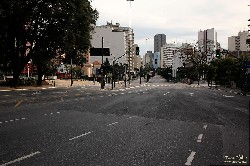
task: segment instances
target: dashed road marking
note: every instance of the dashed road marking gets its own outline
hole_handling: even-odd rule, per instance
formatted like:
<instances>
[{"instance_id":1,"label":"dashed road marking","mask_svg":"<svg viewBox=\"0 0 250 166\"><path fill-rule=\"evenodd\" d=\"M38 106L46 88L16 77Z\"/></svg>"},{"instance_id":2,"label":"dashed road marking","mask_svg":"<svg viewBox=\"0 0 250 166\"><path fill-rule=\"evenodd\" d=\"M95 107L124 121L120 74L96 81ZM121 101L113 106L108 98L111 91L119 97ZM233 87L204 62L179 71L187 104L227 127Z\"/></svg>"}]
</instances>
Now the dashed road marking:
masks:
<instances>
[{"instance_id":1,"label":"dashed road marking","mask_svg":"<svg viewBox=\"0 0 250 166\"><path fill-rule=\"evenodd\" d=\"M117 124L119 122L116 122L112 123L107 125L107 126L111 126Z\"/></svg>"},{"instance_id":2,"label":"dashed road marking","mask_svg":"<svg viewBox=\"0 0 250 166\"><path fill-rule=\"evenodd\" d=\"M200 134L198 137L197 142L201 142L201 140L203 136L203 134Z\"/></svg>"},{"instance_id":3,"label":"dashed road marking","mask_svg":"<svg viewBox=\"0 0 250 166\"><path fill-rule=\"evenodd\" d=\"M249 111L247 109L241 108L235 108L235 109L240 111L249 115Z\"/></svg>"},{"instance_id":4,"label":"dashed road marking","mask_svg":"<svg viewBox=\"0 0 250 166\"><path fill-rule=\"evenodd\" d=\"M197 152L192 151L188 158L187 159L187 163L186 161L185 165L191 165L192 162L196 153Z\"/></svg>"},{"instance_id":5,"label":"dashed road marking","mask_svg":"<svg viewBox=\"0 0 250 166\"><path fill-rule=\"evenodd\" d=\"M8 92L12 90L10 90L0 90L2 92Z\"/></svg>"},{"instance_id":6,"label":"dashed road marking","mask_svg":"<svg viewBox=\"0 0 250 166\"><path fill-rule=\"evenodd\" d=\"M1 166L5 166L16 163L17 162L19 162L26 159L34 156L40 153L39 151L32 153L28 155L24 156L14 160L0 165Z\"/></svg>"},{"instance_id":7,"label":"dashed road marking","mask_svg":"<svg viewBox=\"0 0 250 166\"><path fill-rule=\"evenodd\" d=\"M75 137L69 139L69 141L80 138L81 137L85 136L92 133L93 132L89 132L85 133Z\"/></svg>"},{"instance_id":8,"label":"dashed road marking","mask_svg":"<svg viewBox=\"0 0 250 166\"><path fill-rule=\"evenodd\" d=\"M207 125L204 125L203 128L206 129L207 127Z\"/></svg>"},{"instance_id":9,"label":"dashed road marking","mask_svg":"<svg viewBox=\"0 0 250 166\"><path fill-rule=\"evenodd\" d=\"M16 119L7 120L0 122L0 124L8 123L11 122L9 123L21 120L25 120L27 118L19 118L21 119L16 118Z\"/></svg>"},{"instance_id":10,"label":"dashed road marking","mask_svg":"<svg viewBox=\"0 0 250 166\"><path fill-rule=\"evenodd\" d=\"M223 95L224 97L231 98L235 96L231 96Z\"/></svg>"}]
</instances>

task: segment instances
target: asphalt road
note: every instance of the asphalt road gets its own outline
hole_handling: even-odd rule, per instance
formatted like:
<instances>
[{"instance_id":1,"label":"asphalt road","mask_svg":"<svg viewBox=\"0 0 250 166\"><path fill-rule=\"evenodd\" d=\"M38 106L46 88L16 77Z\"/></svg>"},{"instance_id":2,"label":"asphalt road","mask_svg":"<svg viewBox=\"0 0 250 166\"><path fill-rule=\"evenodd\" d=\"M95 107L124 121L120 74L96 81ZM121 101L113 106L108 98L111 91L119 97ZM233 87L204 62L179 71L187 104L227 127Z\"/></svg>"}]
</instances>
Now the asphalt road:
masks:
<instances>
[{"instance_id":1,"label":"asphalt road","mask_svg":"<svg viewBox=\"0 0 250 166\"><path fill-rule=\"evenodd\" d=\"M0 166L13 165L30 165L34 166L75 165L110 165L114 166L123 165L175 166L188 165L198 166L231 164L249 165L249 105L250 97L228 92L181 84L168 83L159 77L155 77L147 84L132 83L131 87L112 90L101 90L96 86L90 86L36 90L0 92Z\"/></svg>"}]
</instances>

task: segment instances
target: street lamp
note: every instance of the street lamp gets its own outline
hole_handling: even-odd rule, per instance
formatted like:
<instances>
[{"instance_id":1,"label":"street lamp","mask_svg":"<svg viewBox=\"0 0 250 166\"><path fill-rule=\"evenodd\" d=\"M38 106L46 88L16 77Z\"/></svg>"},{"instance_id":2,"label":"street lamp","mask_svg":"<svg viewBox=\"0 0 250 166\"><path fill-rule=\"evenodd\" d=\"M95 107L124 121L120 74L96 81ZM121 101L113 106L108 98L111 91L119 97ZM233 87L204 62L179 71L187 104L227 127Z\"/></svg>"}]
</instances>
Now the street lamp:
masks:
<instances>
[{"instance_id":1,"label":"street lamp","mask_svg":"<svg viewBox=\"0 0 250 166\"><path fill-rule=\"evenodd\" d=\"M129 25L130 29L132 25L131 26L132 22L131 20L132 20L131 16L132 18L132 13L131 2L135 0L126 0L130 2L130 12Z\"/></svg>"}]
</instances>

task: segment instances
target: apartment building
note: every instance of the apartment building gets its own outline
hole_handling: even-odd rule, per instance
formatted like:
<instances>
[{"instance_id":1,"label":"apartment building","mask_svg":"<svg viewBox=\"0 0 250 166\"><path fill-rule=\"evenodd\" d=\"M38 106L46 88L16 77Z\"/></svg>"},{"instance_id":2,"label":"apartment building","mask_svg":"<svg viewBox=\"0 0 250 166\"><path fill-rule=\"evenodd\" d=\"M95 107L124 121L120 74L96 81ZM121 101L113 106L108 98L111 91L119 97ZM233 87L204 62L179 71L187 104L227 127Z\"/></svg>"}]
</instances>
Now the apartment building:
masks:
<instances>
[{"instance_id":1,"label":"apartment building","mask_svg":"<svg viewBox=\"0 0 250 166\"><path fill-rule=\"evenodd\" d=\"M103 47L108 48L110 48L110 56L106 57L104 57L104 59L108 58L111 64L113 60L119 58L117 57L121 57L116 61L119 63L125 64L129 64L129 66L128 71L132 72L134 71L134 67L133 58L135 54L134 43L134 34L133 30L129 27L123 27L118 23L114 24L107 22L107 25L97 26L94 29L91 42L92 46L93 47L97 48L101 48L102 46L102 37L104 38ZM95 57L90 55L90 62L91 64L96 61L101 62L102 57L101 56L97 56ZM120 56L124 55L123 57Z\"/></svg>"},{"instance_id":2,"label":"apartment building","mask_svg":"<svg viewBox=\"0 0 250 166\"><path fill-rule=\"evenodd\" d=\"M215 54L215 50L220 48L219 47L217 40L217 33L214 28L210 28L212 29L202 30L204 31L200 30L198 33L198 50L206 54L207 56L207 63L211 62L213 59Z\"/></svg>"},{"instance_id":3,"label":"apartment building","mask_svg":"<svg viewBox=\"0 0 250 166\"><path fill-rule=\"evenodd\" d=\"M228 50L231 51L250 51L249 43L248 45L247 43L247 39L248 39L250 35L248 31L243 31L238 33L238 36L234 36L228 37Z\"/></svg>"},{"instance_id":4,"label":"apartment building","mask_svg":"<svg viewBox=\"0 0 250 166\"><path fill-rule=\"evenodd\" d=\"M180 43L176 44L175 43L173 44L166 44L162 47L161 48L161 63L160 67L162 68L171 67L173 66L173 58L176 52L178 52L178 51L182 44L178 44Z\"/></svg>"},{"instance_id":5,"label":"apartment building","mask_svg":"<svg viewBox=\"0 0 250 166\"><path fill-rule=\"evenodd\" d=\"M140 69L140 68L142 65L142 59L140 55L136 55L136 53L133 58L133 65L135 69ZM138 45L136 44L134 44L134 49L135 51L137 46L138 48Z\"/></svg>"},{"instance_id":6,"label":"apartment building","mask_svg":"<svg viewBox=\"0 0 250 166\"><path fill-rule=\"evenodd\" d=\"M160 52L161 47L166 44L166 35L164 34L156 34L154 37L154 52Z\"/></svg>"},{"instance_id":7,"label":"apartment building","mask_svg":"<svg viewBox=\"0 0 250 166\"><path fill-rule=\"evenodd\" d=\"M154 54L152 51L146 51L148 52L144 55L143 59L143 63L145 67L153 68Z\"/></svg>"}]
</instances>

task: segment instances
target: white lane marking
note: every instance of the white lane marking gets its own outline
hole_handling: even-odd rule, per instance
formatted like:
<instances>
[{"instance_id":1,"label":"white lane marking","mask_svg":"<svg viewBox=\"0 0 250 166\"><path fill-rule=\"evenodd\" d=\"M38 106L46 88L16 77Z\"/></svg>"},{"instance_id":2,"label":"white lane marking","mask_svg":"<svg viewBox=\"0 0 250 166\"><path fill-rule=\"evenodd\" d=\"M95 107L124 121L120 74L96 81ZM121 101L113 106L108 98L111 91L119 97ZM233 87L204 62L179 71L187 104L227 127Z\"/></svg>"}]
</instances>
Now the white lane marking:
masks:
<instances>
[{"instance_id":1,"label":"white lane marking","mask_svg":"<svg viewBox=\"0 0 250 166\"><path fill-rule=\"evenodd\" d=\"M60 112L57 112L57 114L60 114Z\"/></svg>"},{"instance_id":2,"label":"white lane marking","mask_svg":"<svg viewBox=\"0 0 250 166\"><path fill-rule=\"evenodd\" d=\"M139 116L133 116L129 117L129 119L133 118L137 118Z\"/></svg>"},{"instance_id":3,"label":"white lane marking","mask_svg":"<svg viewBox=\"0 0 250 166\"><path fill-rule=\"evenodd\" d=\"M81 137L85 136L92 133L93 132L88 132L86 133L85 133L81 135L74 137L69 139L69 141L80 138Z\"/></svg>"},{"instance_id":4,"label":"white lane marking","mask_svg":"<svg viewBox=\"0 0 250 166\"><path fill-rule=\"evenodd\" d=\"M45 114L43 115L47 116L47 114Z\"/></svg>"},{"instance_id":5,"label":"white lane marking","mask_svg":"<svg viewBox=\"0 0 250 166\"><path fill-rule=\"evenodd\" d=\"M39 154L41 152L38 151L33 153L32 153L28 155L21 157L12 161L5 163L1 165L0 166L5 166L16 163L16 162L20 162L21 160L25 160L26 159L34 156L35 155Z\"/></svg>"},{"instance_id":6,"label":"white lane marking","mask_svg":"<svg viewBox=\"0 0 250 166\"><path fill-rule=\"evenodd\" d=\"M223 95L224 97L231 98L235 96L231 96Z\"/></svg>"},{"instance_id":7,"label":"white lane marking","mask_svg":"<svg viewBox=\"0 0 250 166\"><path fill-rule=\"evenodd\" d=\"M53 113L51 113L49 114L53 115Z\"/></svg>"},{"instance_id":8,"label":"white lane marking","mask_svg":"<svg viewBox=\"0 0 250 166\"><path fill-rule=\"evenodd\" d=\"M206 129L207 127L207 125L204 125L203 128Z\"/></svg>"},{"instance_id":9,"label":"white lane marking","mask_svg":"<svg viewBox=\"0 0 250 166\"><path fill-rule=\"evenodd\" d=\"M0 122L0 124L2 123L4 122Z\"/></svg>"},{"instance_id":10,"label":"white lane marking","mask_svg":"<svg viewBox=\"0 0 250 166\"><path fill-rule=\"evenodd\" d=\"M197 152L192 151L188 158L187 159L187 163L186 161L185 165L191 165L192 162L196 153Z\"/></svg>"},{"instance_id":11,"label":"white lane marking","mask_svg":"<svg viewBox=\"0 0 250 166\"><path fill-rule=\"evenodd\" d=\"M52 94L62 94L66 92L64 92L52 92Z\"/></svg>"},{"instance_id":12,"label":"white lane marking","mask_svg":"<svg viewBox=\"0 0 250 166\"><path fill-rule=\"evenodd\" d=\"M198 138L197 142L201 142L202 136L203 138L203 134L200 134L198 137Z\"/></svg>"},{"instance_id":13,"label":"white lane marking","mask_svg":"<svg viewBox=\"0 0 250 166\"><path fill-rule=\"evenodd\" d=\"M10 120L8 121L13 122L15 120Z\"/></svg>"},{"instance_id":14,"label":"white lane marking","mask_svg":"<svg viewBox=\"0 0 250 166\"><path fill-rule=\"evenodd\" d=\"M12 90L0 90L2 92L7 92Z\"/></svg>"},{"instance_id":15,"label":"white lane marking","mask_svg":"<svg viewBox=\"0 0 250 166\"><path fill-rule=\"evenodd\" d=\"M41 95L42 94L39 90L39 92L32 93L32 95Z\"/></svg>"},{"instance_id":16,"label":"white lane marking","mask_svg":"<svg viewBox=\"0 0 250 166\"><path fill-rule=\"evenodd\" d=\"M8 123L8 121L5 121L5 123Z\"/></svg>"},{"instance_id":17,"label":"white lane marking","mask_svg":"<svg viewBox=\"0 0 250 166\"><path fill-rule=\"evenodd\" d=\"M27 118L22 118L20 119L25 120Z\"/></svg>"},{"instance_id":18,"label":"white lane marking","mask_svg":"<svg viewBox=\"0 0 250 166\"><path fill-rule=\"evenodd\" d=\"M20 119L15 119L17 121Z\"/></svg>"},{"instance_id":19,"label":"white lane marking","mask_svg":"<svg viewBox=\"0 0 250 166\"><path fill-rule=\"evenodd\" d=\"M249 111L247 109L241 108L235 108L235 109L240 111L249 115Z\"/></svg>"},{"instance_id":20,"label":"white lane marking","mask_svg":"<svg viewBox=\"0 0 250 166\"><path fill-rule=\"evenodd\" d=\"M109 126L117 124L119 122L115 122L113 123L106 125Z\"/></svg>"},{"instance_id":21,"label":"white lane marking","mask_svg":"<svg viewBox=\"0 0 250 166\"><path fill-rule=\"evenodd\" d=\"M29 90L27 89L15 89L18 91Z\"/></svg>"}]
</instances>

